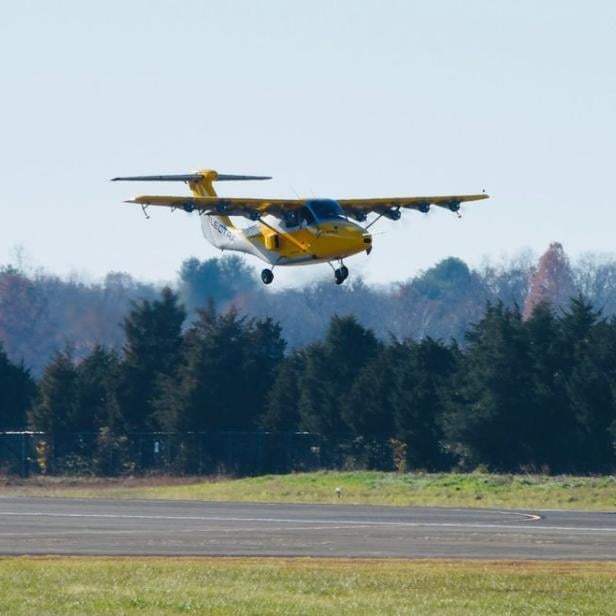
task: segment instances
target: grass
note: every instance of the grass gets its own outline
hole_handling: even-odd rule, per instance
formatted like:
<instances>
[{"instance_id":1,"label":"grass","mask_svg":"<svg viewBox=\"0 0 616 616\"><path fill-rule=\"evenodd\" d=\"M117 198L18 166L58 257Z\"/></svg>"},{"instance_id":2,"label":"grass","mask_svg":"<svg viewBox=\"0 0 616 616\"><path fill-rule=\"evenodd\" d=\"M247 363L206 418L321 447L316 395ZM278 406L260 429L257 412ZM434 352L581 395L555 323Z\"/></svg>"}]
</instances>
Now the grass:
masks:
<instances>
[{"instance_id":1,"label":"grass","mask_svg":"<svg viewBox=\"0 0 616 616\"><path fill-rule=\"evenodd\" d=\"M0 613L13 616L59 614L65 615L198 614L320 615L336 614L483 615L577 615L612 614L616 600L616 563L566 563L459 561L433 561L286 559L172 559L150 558L128 559L94 558L13 558L0 559Z\"/></svg>"},{"instance_id":2,"label":"grass","mask_svg":"<svg viewBox=\"0 0 616 616\"><path fill-rule=\"evenodd\" d=\"M116 480L42 477L27 481L5 480L0 486L0 495L27 495L89 497L271 502L371 504L406 506L494 507L501 508L616 510L616 476L590 477L529 475L498 475L478 472L466 474L445 473L441 474L410 473L404 474L363 471L359 472L321 472L285 475L275 475L238 479L167 478L163 477ZM336 497L337 487L341 488L341 498Z\"/></svg>"}]
</instances>

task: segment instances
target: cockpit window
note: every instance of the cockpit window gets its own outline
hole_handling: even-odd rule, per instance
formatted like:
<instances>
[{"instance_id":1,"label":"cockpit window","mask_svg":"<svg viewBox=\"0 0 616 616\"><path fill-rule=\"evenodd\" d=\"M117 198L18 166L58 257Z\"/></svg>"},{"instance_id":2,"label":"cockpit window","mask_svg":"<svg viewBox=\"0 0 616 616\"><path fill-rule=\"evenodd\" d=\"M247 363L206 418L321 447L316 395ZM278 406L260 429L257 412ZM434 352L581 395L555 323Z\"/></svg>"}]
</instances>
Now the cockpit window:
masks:
<instances>
[{"instance_id":1,"label":"cockpit window","mask_svg":"<svg viewBox=\"0 0 616 616\"><path fill-rule=\"evenodd\" d=\"M315 218L311 210L307 207L302 207L299 211L299 215L302 222L304 222L308 225L315 225Z\"/></svg>"},{"instance_id":2,"label":"cockpit window","mask_svg":"<svg viewBox=\"0 0 616 616\"><path fill-rule=\"evenodd\" d=\"M285 225L286 229L296 227L300 224L300 214L298 210L291 210L286 212L284 218Z\"/></svg>"},{"instance_id":3,"label":"cockpit window","mask_svg":"<svg viewBox=\"0 0 616 616\"><path fill-rule=\"evenodd\" d=\"M306 202L306 205L310 208L320 222L321 221L342 218L344 217L343 211L337 201L330 199L314 199Z\"/></svg>"},{"instance_id":4,"label":"cockpit window","mask_svg":"<svg viewBox=\"0 0 616 616\"><path fill-rule=\"evenodd\" d=\"M300 208L287 211L284 215L284 225L286 229L291 229L300 225L305 226L312 226L321 221L344 218L343 212L339 205L335 200L323 199L306 200L306 205Z\"/></svg>"}]
</instances>

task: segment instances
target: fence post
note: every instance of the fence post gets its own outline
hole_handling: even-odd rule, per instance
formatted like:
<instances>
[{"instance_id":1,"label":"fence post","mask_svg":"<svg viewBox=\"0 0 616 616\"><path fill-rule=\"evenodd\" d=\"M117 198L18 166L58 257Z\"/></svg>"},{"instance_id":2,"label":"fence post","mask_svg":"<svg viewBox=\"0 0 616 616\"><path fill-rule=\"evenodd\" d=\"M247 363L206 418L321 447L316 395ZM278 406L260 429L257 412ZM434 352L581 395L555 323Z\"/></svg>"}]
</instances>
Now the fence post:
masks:
<instances>
[{"instance_id":1,"label":"fence post","mask_svg":"<svg viewBox=\"0 0 616 616\"><path fill-rule=\"evenodd\" d=\"M22 473L21 473L24 478L28 476L27 448L26 445L26 434L22 432L21 437L22 462Z\"/></svg>"}]
</instances>

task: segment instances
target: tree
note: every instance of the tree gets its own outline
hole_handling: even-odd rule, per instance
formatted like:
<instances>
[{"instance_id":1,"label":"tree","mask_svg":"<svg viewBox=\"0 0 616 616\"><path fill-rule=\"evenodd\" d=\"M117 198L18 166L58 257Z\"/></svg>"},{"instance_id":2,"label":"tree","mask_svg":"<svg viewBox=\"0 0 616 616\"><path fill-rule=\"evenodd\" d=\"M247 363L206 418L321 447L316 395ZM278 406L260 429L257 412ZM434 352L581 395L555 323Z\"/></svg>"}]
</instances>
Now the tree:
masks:
<instances>
[{"instance_id":1,"label":"tree","mask_svg":"<svg viewBox=\"0 0 616 616\"><path fill-rule=\"evenodd\" d=\"M484 281L479 274L473 271L462 260L451 257L441 261L406 284L401 285L397 294L398 316L394 323L397 336L402 339L409 338L419 339L428 336L438 339L461 339L469 323L480 318L483 306L488 297L488 290Z\"/></svg>"},{"instance_id":2,"label":"tree","mask_svg":"<svg viewBox=\"0 0 616 616\"><path fill-rule=\"evenodd\" d=\"M571 300L569 307L560 322L561 338L559 351L565 366L563 385L568 403L570 431L567 446L566 470L607 472L614 461L613 440L608 428L616 418L613 385L614 366L616 361L616 333L587 300L580 296Z\"/></svg>"},{"instance_id":3,"label":"tree","mask_svg":"<svg viewBox=\"0 0 616 616\"><path fill-rule=\"evenodd\" d=\"M164 392L159 405L159 418L165 427L172 430L189 431L250 431L257 427L259 418L264 412L266 394L273 382L277 365L281 361L285 343L280 336L280 328L270 320L260 321L243 318L233 309L219 316L211 309L199 312L198 318L187 333L182 358L174 375L165 380Z\"/></svg>"},{"instance_id":4,"label":"tree","mask_svg":"<svg viewBox=\"0 0 616 616\"><path fill-rule=\"evenodd\" d=\"M445 454L442 443L443 439L441 420L444 410L444 397L450 380L456 368L459 353L456 346L449 347L431 338L426 338L418 342L408 341L399 347L394 372L394 380L391 396L396 437L407 444L407 460L410 468L440 469L448 467L451 462L451 457Z\"/></svg>"},{"instance_id":5,"label":"tree","mask_svg":"<svg viewBox=\"0 0 616 616\"><path fill-rule=\"evenodd\" d=\"M156 428L155 401L159 398L161 380L174 374L179 363L182 340L182 324L185 318L185 311L179 304L177 295L168 288L163 288L160 299L153 301L145 300L136 304L124 321L123 326L126 338L124 349L124 357L119 369L117 397L121 413L128 429L135 431Z\"/></svg>"},{"instance_id":6,"label":"tree","mask_svg":"<svg viewBox=\"0 0 616 616\"><path fill-rule=\"evenodd\" d=\"M101 346L96 346L93 350L77 367L77 391L75 413L72 423L72 430L84 432L96 432L103 428L108 428L115 432L124 431L119 414L115 397L115 389L119 366L118 354Z\"/></svg>"},{"instance_id":7,"label":"tree","mask_svg":"<svg viewBox=\"0 0 616 616\"><path fill-rule=\"evenodd\" d=\"M529 359L529 344L520 313L516 308L508 309L499 303L495 305L488 305L483 319L466 334L467 346L453 379L447 401L447 410L442 419L448 449L466 466L486 464L497 470L512 470L533 461L533 454L529 447L529 438L533 432L534 409L532 388L533 382Z\"/></svg>"},{"instance_id":8,"label":"tree","mask_svg":"<svg viewBox=\"0 0 616 616\"><path fill-rule=\"evenodd\" d=\"M356 434L363 436L377 436L388 438L394 435L395 430L391 397L395 382L396 366L401 354L402 345L392 342L392 344L385 346L360 370L343 402L342 409L342 417L346 425Z\"/></svg>"},{"instance_id":9,"label":"tree","mask_svg":"<svg viewBox=\"0 0 616 616\"><path fill-rule=\"evenodd\" d=\"M276 377L267 396L265 411L260 421L261 428L268 431L298 431L300 422L300 417L298 407L299 391L299 383L304 366L304 358L302 352L295 352L281 361L276 372Z\"/></svg>"},{"instance_id":10,"label":"tree","mask_svg":"<svg viewBox=\"0 0 616 616\"><path fill-rule=\"evenodd\" d=\"M22 430L26 429L27 423L26 413L34 398L36 391L36 386L30 375L29 371L22 364L16 365L11 362L0 344L0 431Z\"/></svg>"},{"instance_id":11,"label":"tree","mask_svg":"<svg viewBox=\"0 0 616 616\"><path fill-rule=\"evenodd\" d=\"M179 292L191 315L198 309L206 307L210 301L219 306L232 300L239 292L251 290L255 287L255 280L254 270L248 266L240 256L232 255L219 258L214 258L203 261L193 258L183 261L179 274Z\"/></svg>"},{"instance_id":12,"label":"tree","mask_svg":"<svg viewBox=\"0 0 616 616\"><path fill-rule=\"evenodd\" d=\"M345 398L362 368L375 356L379 349L379 344L373 332L361 326L354 317L342 317L334 316L331 321L324 341L308 347L305 352L305 367L300 386L299 409L302 429L322 434L331 434L349 431L349 426L344 422L341 410Z\"/></svg>"},{"instance_id":13,"label":"tree","mask_svg":"<svg viewBox=\"0 0 616 616\"><path fill-rule=\"evenodd\" d=\"M528 319L537 305L547 302L555 308L565 307L569 302L570 298L576 295L573 274L569 261L561 244L556 242L551 244L548 249L541 257L536 270L531 278L529 291L524 305L523 316Z\"/></svg>"},{"instance_id":14,"label":"tree","mask_svg":"<svg viewBox=\"0 0 616 616\"><path fill-rule=\"evenodd\" d=\"M29 415L29 423L32 429L46 432L52 435L72 430L77 400L77 372L70 348L63 351L57 352L45 369L39 384L38 398Z\"/></svg>"}]
</instances>

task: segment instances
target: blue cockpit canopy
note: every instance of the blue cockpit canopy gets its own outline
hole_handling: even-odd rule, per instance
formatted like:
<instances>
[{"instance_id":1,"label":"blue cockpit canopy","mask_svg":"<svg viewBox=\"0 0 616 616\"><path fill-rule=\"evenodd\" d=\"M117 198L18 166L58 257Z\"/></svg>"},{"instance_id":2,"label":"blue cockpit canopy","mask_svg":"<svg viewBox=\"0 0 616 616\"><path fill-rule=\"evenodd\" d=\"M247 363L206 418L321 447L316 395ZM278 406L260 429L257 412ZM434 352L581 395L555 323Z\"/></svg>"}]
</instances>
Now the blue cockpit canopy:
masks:
<instances>
[{"instance_id":1,"label":"blue cockpit canopy","mask_svg":"<svg viewBox=\"0 0 616 616\"><path fill-rule=\"evenodd\" d=\"M305 202L307 207L311 209L318 221L322 221L340 218L344 218L344 214L342 209L337 201L333 199L310 199Z\"/></svg>"},{"instance_id":2,"label":"blue cockpit canopy","mask_svg":"<svg viewBox=\"0 0 616 616\"><path fill-rule=\"evenodd\" d=\"M308 199L302 207L298 209L290 210L284 214L284 224L287 229L294 228L301 224L311 226L329 220L335 220L345 218L344 213L338 202L332 199Z\"/></svg>"}]
</instances>

